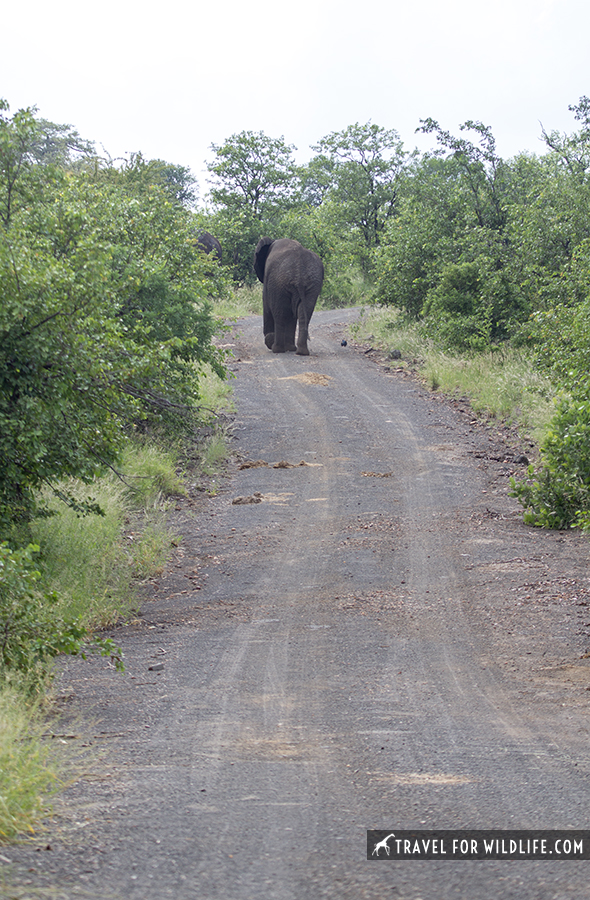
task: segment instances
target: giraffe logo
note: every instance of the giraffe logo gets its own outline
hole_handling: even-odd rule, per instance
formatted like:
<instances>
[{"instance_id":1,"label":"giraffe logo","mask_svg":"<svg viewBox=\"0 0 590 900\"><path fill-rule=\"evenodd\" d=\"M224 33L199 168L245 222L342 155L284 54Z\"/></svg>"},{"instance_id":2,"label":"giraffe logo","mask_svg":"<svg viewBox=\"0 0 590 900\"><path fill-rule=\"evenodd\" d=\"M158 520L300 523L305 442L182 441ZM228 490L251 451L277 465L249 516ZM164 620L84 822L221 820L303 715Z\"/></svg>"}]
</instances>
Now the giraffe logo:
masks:
<instances>
[{"instance_id":1,"label":"giraffe logo","mask_svg":"<svg viewBox=\"0 0 590 900\"><path fill-rule=\"evenodd\" d=\"M372 855L379 857L379 851L384 848L388 857L390 854L390 848L387 842L390 838L395 837L395 833L391 833L382 840L376 843L373 850Z\"/></svg>"}]
</instances>

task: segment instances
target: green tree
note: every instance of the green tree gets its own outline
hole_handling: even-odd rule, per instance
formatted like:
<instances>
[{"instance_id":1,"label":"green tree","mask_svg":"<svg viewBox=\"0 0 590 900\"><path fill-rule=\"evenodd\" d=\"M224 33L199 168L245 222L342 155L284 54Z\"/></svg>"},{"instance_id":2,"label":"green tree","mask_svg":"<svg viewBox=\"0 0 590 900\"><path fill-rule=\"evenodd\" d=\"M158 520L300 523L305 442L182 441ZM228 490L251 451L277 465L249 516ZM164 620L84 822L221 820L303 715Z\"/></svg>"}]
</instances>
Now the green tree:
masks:
<instances>
[{"instance_id":1,"label":"green tree","mask_svg":"<svg viewBox=\"0 0 590 900\"><path fill-rule=\"evenodd\" d=\"M213 231L221 242L227 259L232 261L235 280L241 281L253 279L252 259L256 244L263 234L276 235L282 215L295 202L298 183L296 166L293 157L294 146L285 143L284 138L271 138L263 132L244 131L229 137L222 145L210 145L216 157L206 165L211 177L210 197L215 216Z\"/></svg>"},{"instance_id":2,"label":"green tree","mask_svg":"<svg viewBox=\"0 0 590 900\"><path fill-rule=\"evenodd\" d=\"M590 238L590 125L588 121L588 99L581 98L580 103L570 108L582 125L580 131L569 136L543 131L543 136L550 151L540 159L526 159L522 157L516 161L520 176L526 170L522 179L523 190L512 194L508 209L510 241L518 247L517 256L518 275L533 307L549 309L556 304L569 305L580 302L587 297L587 280L584 275L583 262L586 254L578 251Z\"/></svg>"},{"instance_id":3,"label":"green tree","mask_svg":"<svg viewBox=\"0 0 590 900\"><path fill-rule=\"evenodd\" d=\"M510 336L515 323L526 317L528 308L515 262L518 243L510 241L509 209L515 178L512 168L499 157L491 130L480 123L468 121L460 129L475 132L477 141L451 135L431 119L424 121L422 131L436 134L440 147L434 154L429 154L407 171L403 198L396 217L388 227L383 245L377 256L378 297L384 302L395 303L412 316L422 317L425 330L447 346L469 348L482 347Z\"/></svg>"},{"instance_id":4,"label":"green tree","mask_svg":"<svg viewBox=\"0 0 590 900\"><path fill-rule=\"evenodd\" d=\"M497 153L495 139L490 127L477 121L469 120L458 127L464 132L474 132L477 137L477 144L464 137L458 137L443 129L435 120L429 118L423 121L419 130L427 134L435 134L442 154L446 153L455 163L462 182L468 187L471 209L478 227L490 227L497 230L502 228L506 222L506 214L504 200L509 178L508 166Z\"/></svg>"},{"instance_id":5,"label":"green tree","mask_svg":"<svg viewBox=\"0 0 590 900\"><path fill-rule=\"evenodd\" d=\"M293 196L296 169L293 157L294 146L286 144L283 137L274 139L261 132L244 131L230 137L221 145L212 144L211 148L215 154L215 160L206 165L212 177L210 196L214 205L234 211L246 207L252 217L260 221L272 216L274 210L283 208Z\"/></svg>"},{"instance_id":6,"label":"green tree","mask_svg":"<svg viewBox=\"0 0 590 900\"><path fill-rule=\"evenodd\" d=\"M369 121L365 126L357 123L339 132L334 132L324 137L312 148L320 154L314 161L308 172L306 180L308 195L313 186L319 198L328 198L339 204L343 224L351 229L357 230L362 236L367 251L379 246L387 222L396 214L399 197L400 180L409 158L396 131L385 129ZM365 266L369 265L370 256L365 252L363 261Z\"/></svg>"},{"instance_id":7,"label":"green tree","mask_svg":"<svg viewBox=\"0 0 590 900\"><path fill-rule=\"evenodd\" d=\"M418 319L421 315L428 292L436 286L441 268L449 257L455 258L454 245L455 226L460 214L460 202L457 195L455 174L449 171L445 161L431 156L426 156L415 162L405 176L404 195L399 202L396 216L387 223L380 246L375 253L375 273L378 302L396 306L412 319Z\"/></svg>"},{"instance_id":8,"label":"green tree","mask_svg":"<svg viewBox=\"0 0 590 900\"><path fill-rule=\"evenodd\" d=\"M160 159L147 160L141 153L133 153L123 164L120 169L116 169L112 166L107 167L107 171L113 176L117 176L120 171L124 175L127 188L137 193L149 192L154 186L160 188L167 198L173 202L179 203L191 209L198 199L198 187L197 182L189 167L173 164Z\"/></svg>"},{"instance_id":9,"label":"green tree","mask_svg":"<svg viewBox=\"0 0 590 900\"><path fill-rule=\"evenodd\" d=\"M74 168L91 162L96 164L97 154L94 142L82 138L76 129L69 125L57 124L44 119L35 119L35 137L30 152L37 163L59 165L65 168Z\"/></svg>"},{"instance_id":10,"label":"green tree","mask_svg":"<svg viewBox=\"0 0 590 900\"><path fill-rule=\"evenodd\" d=\"M531 524L559 528L578 525L590 531L590 382L588 376L590 356L590 100L583 96L577 105L569 107L582 128L570 136L543 130L543 136L550 151L543 159L539 188L525 206L518 206L513 228L521 241L522 270L526 277L527 288L536 301L534 314L521 330L524 341L531 346L536 365L550 375L565 391L541 448L542 465L537 473L530 467L528 480L519 484L512 482L513 493L525 508L525 521Z\"/></svg>"},{"instance_id":11,"label":"green tree","mask_svg":"<svg viewBox=\"0 0 590 900\"><path fill-rule=\"evenodd\" d=\"M13 214L27 202L30 190L39 189L40 183L36 178L37 183L33 186L32 170L35 162L33 147L39 132L32 109L19 110L13 117L8 115L9 107L6 101L0 99L0 222L5 229L9 227Z\"/></svg>"},{"instance_id":12,"label":"green tree","mask_svg":"<svg viewBox=\"0 0 590 900\"><path fill-rule=\"evenodd\" d=\"M18 110L13 116L9 116L10 108L6 100L0 99L0 222L7 228L14 213L34 196L35 202L39 202L43 192L43 185L51 183L53 169L57 167L63 169L75 167L78 163L94 161L96 165L103 164L96 157L93 143L81 138L77 131L68 125L60 125L35 117L36 107Z\"/></svg>"},{"instance_id":13,"label":"green tree","mask_svg":"<svg viewBox=\"0 0 590 900\"><path fill-rule=\"evenodd\" d=\"M542 136L547 146L551 149L568 172L578 183L586 184L590 170L590 98L582 96L577 104L568 106L569 110L574 113L574 119L582 124L579 131L571 135L562 135L554 130L548 133L543 127Z\"/></svg>"},{"instance_id":14,"label":"green tree","mask_svg":"<svg viewBox=\"0 0 590 900\"><path fill-rule=\"evenodd\" d=\"M217 326L206 302L210 289L206 263L194 246L192 215L156 184L149 191L137 190L129 172L104 169L78 173L34 162L26 141L33 147L39 135L31 111L20 111L11 119L4 117L0 131L3 163L0 173L0 193L4 209L0 237L0 523L33 514L38 487L74 475L88 481L106 465L116 465L119 451L131 432L149 420L167 425L189 424L199 402L199 364L208 362L222 373L221 357L211 341Z\"/></svg>"}]
</instances>

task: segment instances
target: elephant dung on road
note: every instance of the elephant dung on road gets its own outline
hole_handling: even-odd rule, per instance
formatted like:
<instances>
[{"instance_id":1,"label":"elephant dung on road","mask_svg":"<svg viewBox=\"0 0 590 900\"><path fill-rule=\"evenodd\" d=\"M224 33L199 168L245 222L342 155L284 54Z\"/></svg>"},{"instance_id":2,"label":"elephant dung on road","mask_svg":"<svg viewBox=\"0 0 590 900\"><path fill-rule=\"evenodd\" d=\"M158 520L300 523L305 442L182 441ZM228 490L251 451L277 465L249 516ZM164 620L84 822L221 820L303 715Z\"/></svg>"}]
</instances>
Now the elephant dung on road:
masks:
<instances>
[{"instance_id":1,"label":"elephant dung on road","mask_svg":"<svg viewBox=\"0 0 590 900\"><path fill-rule=\"evenodd\" d=\"M273 240L267 236L259 241L255 251L254 268L257 276L263 284L263 329L266 346L276 353L294 351L300 355L310 355L307 344L309 323L323 284L324 268L321 258L294 240L288 239ZM294 336L298 324L297 341Z\"/></svg>"}]
</instances>

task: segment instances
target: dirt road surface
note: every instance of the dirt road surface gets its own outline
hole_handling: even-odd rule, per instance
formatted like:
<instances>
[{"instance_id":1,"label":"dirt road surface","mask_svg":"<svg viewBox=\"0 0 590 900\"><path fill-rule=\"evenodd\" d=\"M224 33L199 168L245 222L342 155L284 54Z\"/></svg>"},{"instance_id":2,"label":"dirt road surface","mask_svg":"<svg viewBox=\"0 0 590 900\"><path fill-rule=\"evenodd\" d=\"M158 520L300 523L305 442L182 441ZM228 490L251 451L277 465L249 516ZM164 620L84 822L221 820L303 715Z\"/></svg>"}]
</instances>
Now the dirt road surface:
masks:
<instances>
[{"instance_id":1,"label":"dirt road surface","mask_svg":"<svg viewBox=\"0 0 590 900\"><path fill-rule=\"evenodd\" d=\"M391 898L395 900L557 900L590 897L590 863L578 861L366 861L367 828L590 828L590 608L587 541L575 533L543 532L522 525L519 505L508 497L509 473L523 474L522 447L507 432L478 423L465 402L440 399L370 351L340 342L354 311L316 313L311 326L311 356L273 355L264 346L259 317L241 321L232 338L238 409L232 446L237 455L217 497L183 504L174 517L183 540L161 581L147 590L140 618L113 633L125 650L127 673L121 678L102 660L69 663L58 687L65 716L62 739L89 746L86 774L66 791L47 830L21 846L1 848L6 897L101 898L108 900L279 900Z\"/></svg>"}]
</instances>

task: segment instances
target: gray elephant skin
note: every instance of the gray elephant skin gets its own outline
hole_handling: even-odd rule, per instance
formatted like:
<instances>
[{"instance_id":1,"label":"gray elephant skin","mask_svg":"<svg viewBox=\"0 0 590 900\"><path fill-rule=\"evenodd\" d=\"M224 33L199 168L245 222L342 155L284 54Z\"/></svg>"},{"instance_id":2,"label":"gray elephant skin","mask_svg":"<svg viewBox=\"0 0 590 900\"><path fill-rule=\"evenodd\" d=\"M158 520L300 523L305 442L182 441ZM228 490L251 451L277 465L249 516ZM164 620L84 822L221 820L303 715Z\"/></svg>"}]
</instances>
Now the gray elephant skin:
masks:
<instances>
[{"instance_id":1,"label":"gray elephant skin","mask_svg":"<svg viewBox=\"0 0 590 900\"><path fill-rule=\"evenodd\" d=\"M219 240L209 233L207 232L201 232L197 237L197 244L207 255L212 254L214 258L216 257L221 264L222 260L222 248Z\"/></svg>"},{"instance_id":2,"label":"gray elephant skin","mask_svg":"<svg viewBox=\"0 0 590 900\"><path fill-rule=\"evenodd\" d=\"M294 351L300 355L310 355L307 344L309 323L322 287L324 275L324 267L321 258L294 240L288 239L273 240L267 236L259 241L255 251L254 268L257 276L263 284L263 329L266 346L276 353Z\"/></svg>"}]
</instances>

